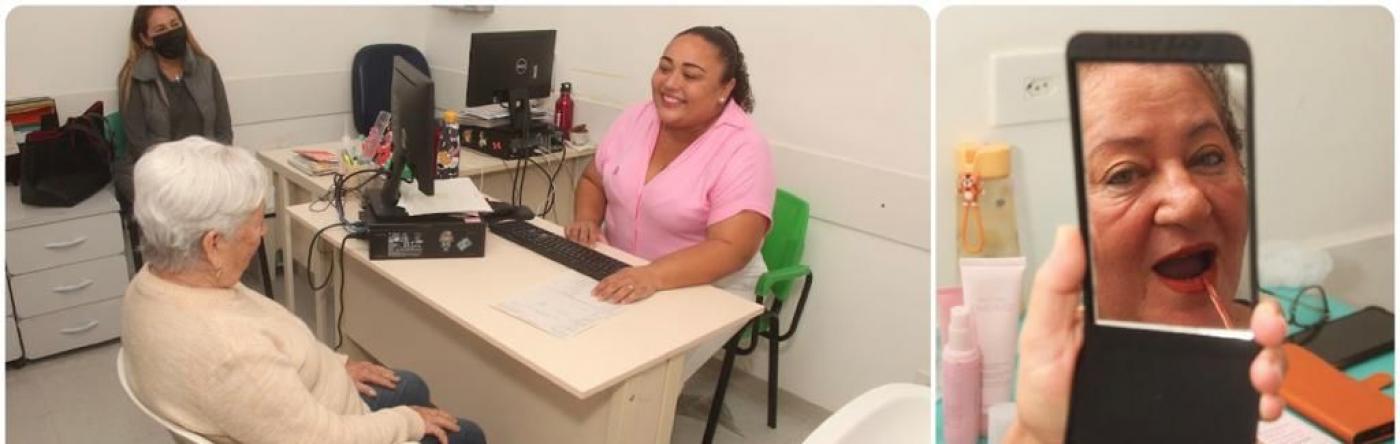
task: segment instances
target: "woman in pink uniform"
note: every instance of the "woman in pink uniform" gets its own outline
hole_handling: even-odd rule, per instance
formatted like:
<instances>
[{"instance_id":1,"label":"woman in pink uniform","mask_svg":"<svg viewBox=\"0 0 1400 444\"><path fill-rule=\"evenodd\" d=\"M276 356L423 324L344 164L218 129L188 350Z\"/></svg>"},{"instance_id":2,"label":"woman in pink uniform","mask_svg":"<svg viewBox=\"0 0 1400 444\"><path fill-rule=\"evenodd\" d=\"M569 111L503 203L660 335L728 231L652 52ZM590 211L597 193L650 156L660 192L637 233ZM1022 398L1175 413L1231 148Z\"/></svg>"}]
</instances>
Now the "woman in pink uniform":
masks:
<instances>
[{"instance_id":1,"label":"woman in pink uniform","mask_svg":"<svg viewBox=\"0 0 1400 444\"><path fill-rule=\"evenodd\" d=\"M768 143L749 118L754 104L744 60L734 36L721 27L699 26L680 32L666 47L651 78L651 100L629 107L613 122L576 189L574 221L566 228L567 238L589 245L601 240L652 262L648 265L627 268L601 281L593 290L596 297L619 304L640 301L662 290L710 283L745 297L751 297L757 279L766 269L758 251L767 232L776 189Z\"/></svg>"}]
</instances>

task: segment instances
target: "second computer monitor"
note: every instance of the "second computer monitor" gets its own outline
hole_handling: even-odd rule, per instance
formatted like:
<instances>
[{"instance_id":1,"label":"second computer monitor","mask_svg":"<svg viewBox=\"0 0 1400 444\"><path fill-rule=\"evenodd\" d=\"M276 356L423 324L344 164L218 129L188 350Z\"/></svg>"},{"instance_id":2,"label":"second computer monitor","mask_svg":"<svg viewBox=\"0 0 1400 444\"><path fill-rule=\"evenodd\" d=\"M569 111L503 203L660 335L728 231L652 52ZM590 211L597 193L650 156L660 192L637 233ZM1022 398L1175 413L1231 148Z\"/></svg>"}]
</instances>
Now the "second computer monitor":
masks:
<instances>
[{"instance_id":1,"label":"second computer monitor","mask_svg":"<svg viewBox=\"0 0 1400 444\"><path fill-rule=\"evenodd\" d=\"M470 107L499 103L507 103L511 100L546 98L550 96L552 81L552 71L556 30L473 33L470 46L466 105ZM524 93L525 97L512 96Z\"/></svg>"},{"instance_id":2,"label":"second computer monitor","mask_svg":"<svg viewBox=\"0 0 1400 444\"><path fill-rule=\"evenodd\" d=\"M394 73L391 83L391 126L393 133L394 155L389 165L391 175L386 188L394 197L396 201L398 180L405 166L410 166L419 190L428 195L434 194L433 180L436 173L434 138L435 120L434 85L431 78L401 57L395 56L393 66Z\"/></svg>"}]
</instances>

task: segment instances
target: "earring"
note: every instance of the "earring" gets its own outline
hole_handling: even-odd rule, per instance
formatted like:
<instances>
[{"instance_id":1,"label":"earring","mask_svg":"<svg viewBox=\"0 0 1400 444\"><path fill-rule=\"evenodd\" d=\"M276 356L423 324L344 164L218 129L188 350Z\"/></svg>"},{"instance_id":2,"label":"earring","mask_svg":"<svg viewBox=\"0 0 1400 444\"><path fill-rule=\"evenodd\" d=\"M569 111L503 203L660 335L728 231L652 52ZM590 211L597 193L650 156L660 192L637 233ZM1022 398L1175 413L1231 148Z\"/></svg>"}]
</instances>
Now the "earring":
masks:
<instances>
[{"instance_id":1,"label":"earring","mask_svg":"<svg viewBox=\"0 0 1400 444\"><path fill-rule=\"evenodd\" d=\"M718 101L719 104L724 104L727 100L727 98L720 98Z\"/></svg>"}]
</instances>

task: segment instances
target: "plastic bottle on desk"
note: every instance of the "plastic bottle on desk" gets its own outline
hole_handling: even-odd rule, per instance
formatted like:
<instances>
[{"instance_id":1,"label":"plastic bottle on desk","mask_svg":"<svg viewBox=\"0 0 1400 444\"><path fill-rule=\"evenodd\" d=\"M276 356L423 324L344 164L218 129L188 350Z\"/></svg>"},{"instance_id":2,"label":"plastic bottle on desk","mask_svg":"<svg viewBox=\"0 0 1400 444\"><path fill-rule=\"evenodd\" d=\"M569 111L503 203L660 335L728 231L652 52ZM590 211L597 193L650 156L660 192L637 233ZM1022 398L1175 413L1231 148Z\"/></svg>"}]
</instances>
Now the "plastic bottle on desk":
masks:
<instances>
[{"instance_id":1,"label":"plastic bottle on desk","mask_svg":"<svg viewBox=\"0 0 1400 444\"><path fill-rule=\"evenodd\" d=\"M460 154L460 142L457 115L453 110L443 111L443 119L438 138L439 142L436 156L437 170L436 178L443 179L458 177Z\"/></svg>"},{"instance_id":2,"label":"plastic bottle on desk","mask_svg":"<svg viewBox=\"0 0 1400 444\"><path fill-rule=\"evenodd\" d=\"M942 384L942 392L945 420L942 429L947 444L970 444L976 442L984 423L981 398L982 363L972 317L966 304L952 308L948 330L949 338L942 351L939 372Z\"/></svg>"},{"instance_id":3,"label":"plastic bottle on desk","mask_svg":"<svg viewBox=\"0 0 1400 444\"><path fill-rule=\"evenodd\" d=\"M563 82L560 89L560 96L555 104L554 117L554 124L561 133L563 140L568 141L573 122L573 114L574 104L571 98L571 92L572 86L570 82Z\"/></svg>"}]
</instances>

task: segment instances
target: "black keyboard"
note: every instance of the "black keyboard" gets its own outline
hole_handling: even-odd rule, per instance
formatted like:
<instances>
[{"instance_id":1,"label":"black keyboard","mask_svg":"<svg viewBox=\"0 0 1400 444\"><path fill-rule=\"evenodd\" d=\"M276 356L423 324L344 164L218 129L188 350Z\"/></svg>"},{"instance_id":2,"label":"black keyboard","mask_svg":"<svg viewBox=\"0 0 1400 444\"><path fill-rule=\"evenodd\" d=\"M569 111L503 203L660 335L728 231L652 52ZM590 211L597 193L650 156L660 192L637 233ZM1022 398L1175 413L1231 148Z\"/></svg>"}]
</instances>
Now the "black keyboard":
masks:
<instances>
[{"instance_id":1,"label":"black keyboard","mask_svg":"<svg viewBox=\"0 0 1400 444\"><path fill-rule=\"evenodd\" d=\"M490 230L497 235L528 249L542 256L592 278L600 280L630 265L526 222L513 220L504 220L490 225Z\"/></svg>"}]
</instances>

